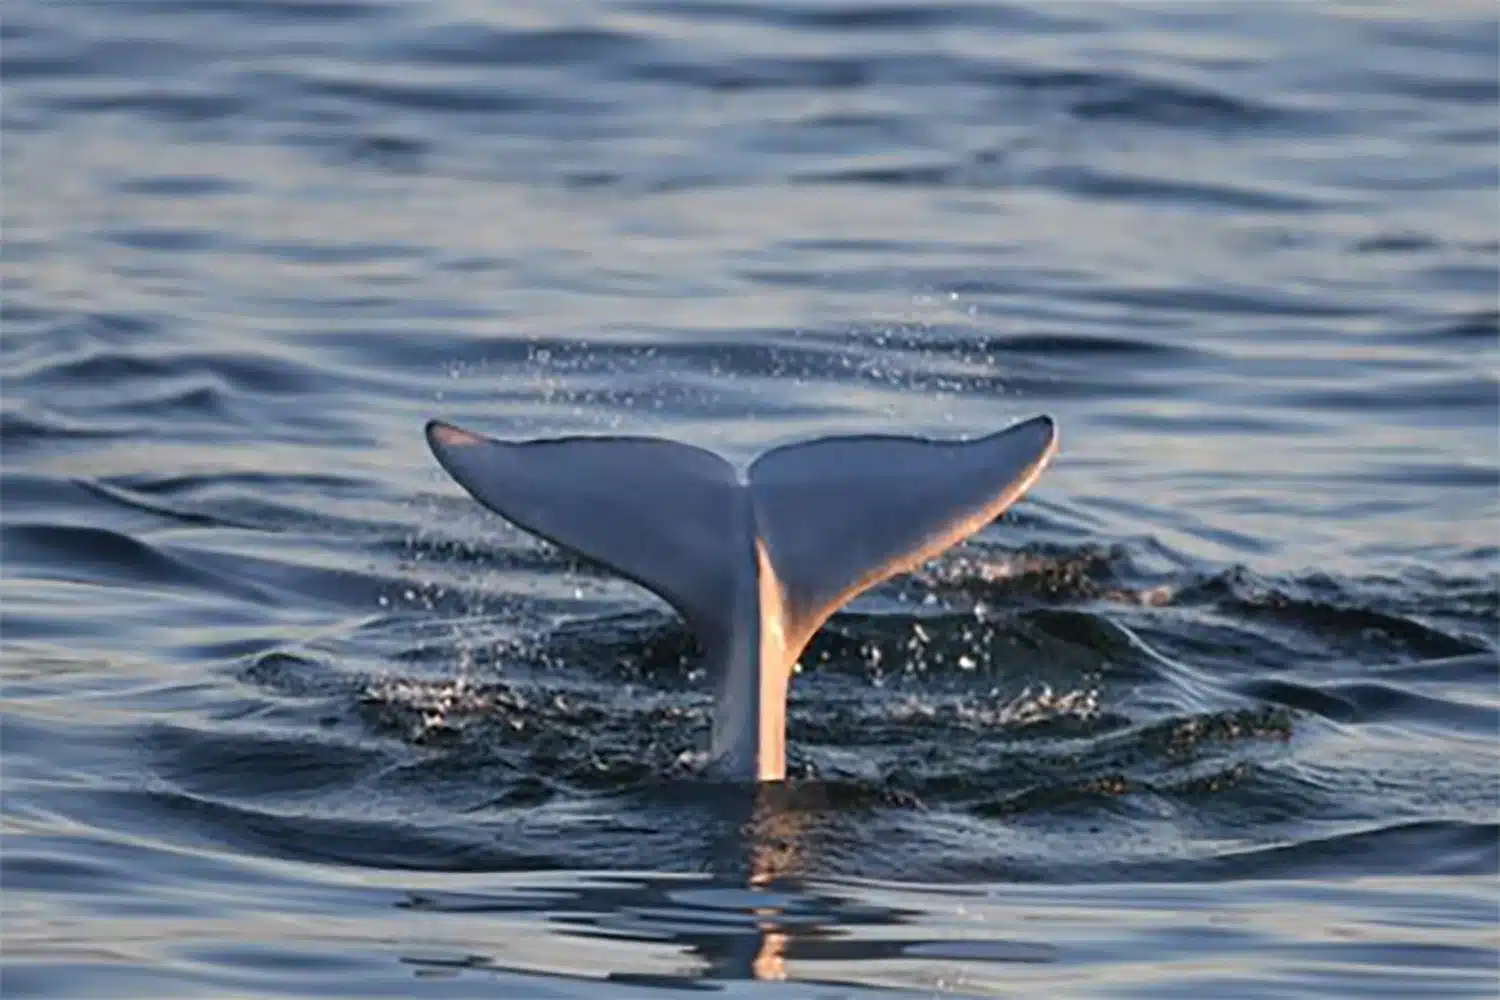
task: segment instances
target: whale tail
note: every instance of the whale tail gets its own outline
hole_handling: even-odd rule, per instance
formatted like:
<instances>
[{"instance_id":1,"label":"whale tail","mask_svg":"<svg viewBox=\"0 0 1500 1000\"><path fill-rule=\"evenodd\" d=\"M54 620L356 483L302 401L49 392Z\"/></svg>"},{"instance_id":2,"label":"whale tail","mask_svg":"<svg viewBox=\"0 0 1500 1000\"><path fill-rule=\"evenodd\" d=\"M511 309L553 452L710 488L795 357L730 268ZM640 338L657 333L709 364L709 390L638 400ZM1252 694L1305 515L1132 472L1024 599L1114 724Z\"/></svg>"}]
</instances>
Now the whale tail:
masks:
<instances>
[{"instance_id":1,"label":"whale tail","mask_svg":"<svg viewBox=\"0 0 1500 1000\"><path fill-rule=\"evenodd\" d=\"M590 559L658 594L682 614L707 654L718 685L713 756L761 779L780 778L784 769L784 717L787 677L803 647L828 617L863 591L924 562L983 528L1019 498L1038 477L1058 445L1054 421L1041 415L979 439L953 441L874 435L825 438L772 449L753 462L744 481L727 461L709 451L662 439L639 437L579 437L511 443L495 440L434 420L427 425L427 439L440 464L475 500L526 530Z\"/></svg>"},{"instance_id":2,"label":"whale tail","mask_svg":"<svg viewBox=\"0 0 1500 1000\"><path fill-rule=\"evenodd\" d=\"M782 588L789 644L801 648L830 615L863 591L918 566L982 529L1015 502L1036 480L1057 447L1057 430L1051 417L1039 416L981 438L961 442L890 436L833 437L785 446L765 453L750 466L749 478L757 525Z\"/></svg>"}]
</instances>

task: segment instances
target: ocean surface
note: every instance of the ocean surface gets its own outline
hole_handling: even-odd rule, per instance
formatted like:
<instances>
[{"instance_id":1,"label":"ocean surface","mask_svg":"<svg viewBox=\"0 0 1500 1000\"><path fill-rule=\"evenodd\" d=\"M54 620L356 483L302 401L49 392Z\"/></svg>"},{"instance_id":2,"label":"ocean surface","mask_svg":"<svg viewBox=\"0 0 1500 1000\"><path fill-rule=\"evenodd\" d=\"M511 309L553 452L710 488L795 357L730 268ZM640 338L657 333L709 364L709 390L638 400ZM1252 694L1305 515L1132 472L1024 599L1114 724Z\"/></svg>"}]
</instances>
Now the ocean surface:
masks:
<instances>
[{"instance_id":1,"label":"ocean surface","mask_svg":"<svg viewBox=\"0 0 1500 1000\"><path fill-rule=\"evenodd\" d=\"M0 996L21 997L792 997L1494 997L1500 980L1500 351L1500 29L1493 3L981 3L850 0L424 0L10 0L3 19L3 312ZM789 782L737 790L701 778L710 693L690 636L662 601L522 533L477 506L435 465L421 430L435 416L500 438L612 432L668 435L746 462L773 444L850 431L974 437L1044 411L1061 426L1060 454L1023 501L965 545L849 605L815 640L791 686Z\"/></svg>"}]
</instances>

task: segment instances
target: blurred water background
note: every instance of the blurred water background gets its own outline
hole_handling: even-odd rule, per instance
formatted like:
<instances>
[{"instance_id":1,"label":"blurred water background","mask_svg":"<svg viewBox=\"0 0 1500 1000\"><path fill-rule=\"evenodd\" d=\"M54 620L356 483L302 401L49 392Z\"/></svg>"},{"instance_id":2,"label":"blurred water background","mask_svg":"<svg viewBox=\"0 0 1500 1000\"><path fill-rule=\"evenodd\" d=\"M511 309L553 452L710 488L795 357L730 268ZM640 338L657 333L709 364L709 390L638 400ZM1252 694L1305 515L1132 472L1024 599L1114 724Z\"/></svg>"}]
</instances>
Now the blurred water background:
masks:
<instances>
[{"instance_id":1,"label":"blurred water background","mask_svg":"<svg viewBox=\"0 0 1500 1000\"><path fill-rule=\"evenodd\" d=\"M736 996L1493 997L1497 970L1497 255L1500 40L1493 3L923 3L880 0L518 0L11 0L3 17L3 493L3 825L0 992L7 997L668 997L705 990ZM851 430L976 435L1041 411L1061 421L1062 453L1026 500L969 544L860 600L820 635L792 686L789 786L734 795L695 779L709 695L686 633L660 602L487 516L438 471L420 435L429 416L509 437L604 431L667 434L745 460L777 442Z\"/></svg>"}]
</instances>

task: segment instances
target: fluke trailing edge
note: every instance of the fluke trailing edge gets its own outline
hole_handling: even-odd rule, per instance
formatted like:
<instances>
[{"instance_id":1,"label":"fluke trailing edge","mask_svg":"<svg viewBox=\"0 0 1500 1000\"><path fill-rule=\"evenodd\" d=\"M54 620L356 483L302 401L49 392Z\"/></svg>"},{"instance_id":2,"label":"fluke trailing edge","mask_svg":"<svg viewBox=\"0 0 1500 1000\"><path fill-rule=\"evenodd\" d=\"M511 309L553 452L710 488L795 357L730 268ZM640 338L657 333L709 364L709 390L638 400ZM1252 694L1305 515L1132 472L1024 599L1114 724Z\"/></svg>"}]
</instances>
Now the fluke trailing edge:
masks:
<instances>
[{"instance_id":1,"label":"fluke trailing edge","mask_svg":"<svg viewBox=\"0 0 1500 1000\"><path fill-rule=\"evenodd\" d=\"M598 563L660 595L684 617L705 653L715 690L711 761L726 778L777 782L785 773L785 709L790 671L810 638L835 611L870 587L916 567L983 528L1029 489L1057 448L1056 426L1048 416L1038 416L977 440L951 441L877 435L826 438L774 448L753 461L743 478L729 462L707 450L663 439L640 437L574 437L513 443L493 440L435 420L427 425L427 439L440 464L475 500L526 530Z\"/></svg>"}]
</instances>

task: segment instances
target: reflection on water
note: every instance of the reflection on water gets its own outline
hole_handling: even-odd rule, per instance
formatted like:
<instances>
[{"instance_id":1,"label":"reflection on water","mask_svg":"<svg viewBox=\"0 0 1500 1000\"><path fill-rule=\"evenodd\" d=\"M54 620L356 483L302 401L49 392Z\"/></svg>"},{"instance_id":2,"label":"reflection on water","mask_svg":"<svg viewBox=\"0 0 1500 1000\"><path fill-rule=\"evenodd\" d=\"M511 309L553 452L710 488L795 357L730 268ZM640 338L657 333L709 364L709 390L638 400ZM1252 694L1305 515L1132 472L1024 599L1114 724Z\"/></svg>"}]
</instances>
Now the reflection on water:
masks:
<instances>
[{"instance_id":1,"label":"reflection on water","mask_svg":"<svg viewBox=\"0 0 1500 1000\"><path fill-rule=\"evenodd\" d=\"M877 963L932 965L939 963L1044 963L1056 960L1056 950L1042 941L1001 939L985 933L963 938L934 938L917 933L921 910L861 900L858 893L801 879L806 853L814 849L820 811L828 805L829 790L811 782L798 785L701 786L705 808L711 809L724 832L711 857L686 865L716 872L703 878L641 874L601 875L567 888L547 887L543 914L561 948L570 940L614 944L633 941L643 951L665 951L676 959L677 972L605 971L608 981L686 990L705 989L714 980L753 980L867 984ZM537 911L538 899L470 892L461 895L413 894L396 903L399 908L435 912L496 915ZM429 975L466 969L514 969L515 951L507 950L498 955L451 957L404 955L401 959ZM597 979L597 972L573 978ZM520 963L530 971L549 971Z\"/></svg>"}]
</instances>

